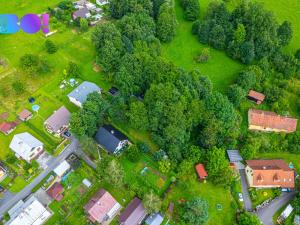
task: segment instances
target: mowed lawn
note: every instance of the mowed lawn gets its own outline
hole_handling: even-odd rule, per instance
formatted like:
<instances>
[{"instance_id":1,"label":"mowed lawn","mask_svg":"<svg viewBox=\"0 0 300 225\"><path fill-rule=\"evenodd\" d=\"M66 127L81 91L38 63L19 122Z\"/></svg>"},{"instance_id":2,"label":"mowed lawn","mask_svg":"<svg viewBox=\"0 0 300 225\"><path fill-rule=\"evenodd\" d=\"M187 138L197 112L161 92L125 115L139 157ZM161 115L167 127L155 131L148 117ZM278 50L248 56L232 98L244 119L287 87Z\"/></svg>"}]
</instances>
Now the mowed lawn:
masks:
<instances>
[{"instance_id":1,"label":"mowed lawn","mask_svg":"<svg viewBox=\"0 0 300 225\"><path fill-rule=\"evenodd\" d=\"M209 182L207 183L200 183L197 179L193 179L188 181L184 184L181 182L170 191L167 196L164 203L174 202L175 206L174 215L178 216L177 212L181 201L191 200L197 198L202 198L208 202L209 210L209 219L206 225L230 225L234 224L235 219L236 205L232 196L231 195L229 190L221 187L216 186ZM172 219L170 224L175 225L176 223L176 217ZM217 206L219 203L222 209L218 211Z\"/></svg>"},{"instance_id":2,"label":"mowed lawn","mask_svg":"<svg viewBox=\"0 0 300 225\"><path fill-rule=\"evenodd\" d=\"M180 0L176 0L176 8L175 6L178 21L177 34L173 41L170 43L163 45L163 50L162 52L163 56L175 63L178 66L188 70L197 69L204 75L208 76L211 80L214 86L214 88L220 91L225 91L228 85L234 82L235 78L237 74L244 66L238 62L231 59L222 51L218 51L210 47L210 53L211 59L206 63L202 63L200 64L195 62L194 57L200 54L203 48L207 48L208 46L202 44L198 41L196 36L192 34L191 30L192 28L192 22L184 21L183 15L183 11L180 5ZM200 15L203 20L207 7L209 1L205 0L205 1L200 0L201 15Z\"/></svg>"}]
</instances>

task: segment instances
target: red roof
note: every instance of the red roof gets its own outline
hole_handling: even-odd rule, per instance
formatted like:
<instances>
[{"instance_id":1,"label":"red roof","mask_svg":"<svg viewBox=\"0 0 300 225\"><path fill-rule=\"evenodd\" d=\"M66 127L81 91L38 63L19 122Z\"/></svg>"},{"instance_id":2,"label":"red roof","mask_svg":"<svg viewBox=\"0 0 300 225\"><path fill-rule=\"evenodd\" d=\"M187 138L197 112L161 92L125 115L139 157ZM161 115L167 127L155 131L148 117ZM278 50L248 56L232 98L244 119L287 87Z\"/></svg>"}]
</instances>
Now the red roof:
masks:
<instances>
[{"instance_id":1,"label":"red roof","mask_svg":"<svg viewBox=\"0 0 300 225\"><path fill-rule=\"evenodd\" d=\"M16 127L17 124L13 122L4 122L0 124L0 131L1 131L6 134L7 134Z\"/></svg>"},{"instance_id":2,"label":"red roof","mask_svg":"<svg viewBox=\"0 0 300 225\"><path fill-rule=\"evenodd\" d=\"M58 182L54 183L47 191L47 194L54 199L58 201L61 201L63 197L62 192L63 194L64 189L62 185L59 183Z\"/></svg>"},{"instance_id":3,"label":"red roof","mask_svg":"<svg viewBox=\"0 0 300 225\"><path fill-rule=\"evenodd\" d=\"M297 119L292 118L287 116L282 116L275 114L277 113L267 111L252 109L251 108L248 112L248 122L250 127L253 127L249 129L267 130L266 131L270 130L271 131L284 131L288 133L293 132L296 130L297 126Z\"/></svg>"},{"instance_id":4,"label":"red roof","mask_svg":"<svg viewBox=\"0 0 300 225\"><path fill-rule=\"evenodd\" d=\"M203 164L199 163L200 164L196 165L196 171L200 179L201 178L206 178L208 175L205 169Z\"/></svg>"},{"instance_id":5,"label":"red roof","mask_svg":"<svg viewBox=\"0 0 300 225\"><path fill-rule=\"evenodd\" d=\"M29 117L33 115L32 114L29 110L25 109L21 111L18 115L21 120L25 120Z\"/></svg>"},{"instance_id":6,"label":"red roof","mask_svg":"<svg viewBox=\"0 0 300 225\"><path fill-rule=\"evenodd\" d=\"M89 218L92 222L95 222L102 223L105 218L107 214L118 202L114 199L110 193L103 189L100 189L90 200L84 207L85 212L88 214Z\"/></svg>"},{"instance_id":7,"label":"red roof","mask_svg":"<svg viewBox=\"0 0 300 225\"><path fill-rule=\"evenodd\" d=\"M284 188L294 188L295 184L294 183L294 170L293 170L282 160L247 160L246 162L248 166L252 169L252 176L253 186L258 187L272 186L276 186Z\"/></svg>"},{"instance_id":8,"label":"red roof","mask_svg":"<svg viewBox=\"0 0 300 225\"><path fill-rule=\"evenodd\" d=\"M258 101L262 102L265 98L265 95L261 93L257 92L253 90L250 90L248 94L248 97L255 99Z\"/></svg>"}]
</instances>

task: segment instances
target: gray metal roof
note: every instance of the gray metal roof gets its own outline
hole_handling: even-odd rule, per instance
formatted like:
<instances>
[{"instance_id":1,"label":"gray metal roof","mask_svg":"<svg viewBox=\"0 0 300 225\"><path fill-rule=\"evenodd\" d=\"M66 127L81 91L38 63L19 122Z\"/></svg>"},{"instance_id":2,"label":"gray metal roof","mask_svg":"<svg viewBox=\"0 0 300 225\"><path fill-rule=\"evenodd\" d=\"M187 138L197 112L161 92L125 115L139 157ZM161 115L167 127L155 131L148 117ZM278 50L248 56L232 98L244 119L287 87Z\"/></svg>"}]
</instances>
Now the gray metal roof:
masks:
<instances>
[{"instance_id":1,"label":"gray metal roof","mask_svg":"<svg viewBox=\"0 0 300 225\"><path fill-rule=\"evenodd\" d=\"M163 223L164 217L159 213L154 213L156 214L152 214L146 219L145 223L148 225L161 225L162 221Z\"/></svg>"},{"instance_id":2,"label":"gray metal roof","mask_svg":"<svg viewBox=\"0 0 300 225\"><path fill-rule=\"evenodd\" d=\"M230 162L236 162L243 161L243 159L240 154L238 150L227 150L227 152Z\"/></svg>"},{"instance_id":3,"label":"gray metal roof","mask_svg":"<svg viewBox=\"0 0 300 225\"><path fill-rule=\"evenodd\" d=\"M95 84L91 82L85 81L82 83L70 93L69 92L68 97L71 97L75 99L81 103L82 104L86 101L88 94L92 93L93 92L101 92L101 88L100 88Z\"/></svg>"}]
</instances>

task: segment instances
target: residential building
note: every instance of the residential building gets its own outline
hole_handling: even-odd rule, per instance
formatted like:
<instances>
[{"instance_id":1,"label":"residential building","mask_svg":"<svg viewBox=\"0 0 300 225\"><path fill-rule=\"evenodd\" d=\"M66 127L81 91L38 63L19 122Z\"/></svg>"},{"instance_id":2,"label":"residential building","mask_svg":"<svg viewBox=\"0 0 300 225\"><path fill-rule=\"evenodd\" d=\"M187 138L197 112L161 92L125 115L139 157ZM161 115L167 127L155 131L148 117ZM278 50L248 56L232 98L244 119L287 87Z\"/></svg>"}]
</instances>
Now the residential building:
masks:
<instances>
[{"instance_id":1,"label":"residential building","mask_svg":"<svg viewBox=\"0 0 300 225\"><path fill-rule=\"evenodd\" d=\"M83 104L86 100L89 94L95 92L101 93L101 89L95 84L90 82L85 81L82 83L70 93L68 95L69 100L73 103L79 107L82 107Z\"/></svg>"},{"instance_id":2,"label":"residential building","mask_svg":"<svg viewBox=\"0 0 300 225\"><path fill-rule=\"evenodd\" d=\"M62 106L49 117L44 123L45 126L48 131L56 136L60 136L62 132L66 130L68 127L71 114L66 108L67 107Z\"/></svg>"},{"instance_id":3,"label":"residential building","mask_svg":"<svg viewBox=\"0 0 300 225\"><path fill-rule=\"evenodd\" d=\"M7 135L13 132L17 125L17 123L13 122L4 122L0 124L0 130L3 134Z\"/></svg>"},{"instance_id":4,"label":"residential building","mask_svg":"<svg viewBox=\"0 0 300 225\"><path fill-rule=\"evenodd\" d=\"M110 2L107 0L96 0L96 3L101 6L108 4Z\"/></svg>"},{"instance_id":5,"label":"residential building","mask_svg":"<svg viewBox=\"0 0 300 225\"><path fill-rule=\"evenodd\" d=\"M49 196L57 201L61 201L63 199L63 195L62 193L64 192L64 188L63 187L59 182L55 182L47 191L47 193Z\"/></svg>"},{"instance_id":6,"label":"residential building","mask_svg":"<svg viewBox=\"0 0 300 225\"><path fill-rule=\"evenodd\" d=\"M114 154L115 154L121 151L129 142L127 137L121 132L112 126L110 125L105 125L101 127L100 127L95 137L96 142L103 148L107 150L109 153Z\"/></svg>"},{"instance_id":7,"label":"residential building","mask_svg":"<svg viewBox=\"0 0 300 225\"><path fill-rule=\"evenodd\" d=\"M100 189L89 201L84 207L84 210L88 217L91 222L96 223L94 222L100 223L100 224L104 222L109 221L114 218L114 217L121 208L121 206L113 197L110 193L103 189Z\"/></svg>"},{"instance_id":8,"label":"residential building","mask_svg":"<svg viewBox=\"0 0 300 225\"><path fill-rule=\"evenodd\" d=\"M32 112L26 109L22 110L18 115L19 119L22 121L27 121L31 119L33 115Z\"/></svg>"},{"instance_id":9,"label":"residential building","mask_svg":"<svg viewBox=\"0 0 300 225\"><path fill-rule=\"evenodd\" d=\"M249 99L255 102L259 105L260 104L264 101L265 97L265 95L261 93L257 92L253 90L250 90L248 94L248 99Z\"/></svg>"},{"instance_id":10,"label":"residential building","mask_svg":"<svg viewBox=\"0 0 300 225\"><path fill-rule=\"evenodd\" d=\"M197 164L195 168L196 168L196 170L198 177L201 182L204 182L206 179L208 175L205 169L203 164L199 163L200 164Z\"/></svg>"},{"instance_id":11,"label":"residential building","mask_svg":"<svg viewBox=\"0 0 300 225\"><path fill-rule=\"evenodd\" d=\"M164 217L159 213L153 213L155 214L150 214L152 215L148 216L145 222L146 225L161 225L164 219Z\"/></svg>"},{"instance_id":12,"label":"residential building","mask_svg":"<svg viewBox=\"0 0 300 225\"><path fill-rule=\"evenodd\" d=\"M36 158L41 154L43 153L43 143L33 136L27 132L23 132L25 133L15 134L9 146L15 153L16 156L25 160L28 162Z\"/></svg>"},{"instance_id":13,"label":"residential building","mask_svg":"<svg viewBox=\"0 0 300 225\"><path fill-rule=\"evenodd\" d=\"M7 170L6 169L0 161L0 182L4 180L7 176Z\"/></svg>"},{"instance_id":14,"label":"residential building","mask_svg":"<svg viewBox=\"0 0 300 225\"><path fill-rule=\"evenodd\" d=\"M73 20L76 20L78 18L82 18L86 19L90 17L91 15L89 9L87 7L83 7L85 8L82 8L74 12L72 15Z\"/></svg>"},{"instance_id":15,"label":"residential building","mask_svg":"<svg viewBox=\"0 0 300 225\"><path fill-rule=\"evenodd\" d=\"M248 183L250 187L263 188L277 188L275 187L284 188L295 188L295 177L294 170L289 167L283 160L277 159L279 160L247 160L246 163L245 171Z\"/></svg>"},{"instance_id":16,"label":"residential building","mask_svg":"<svg viewBox=\"0 0 300 225\"><path fill-rule=\"evenodd\" d=\"M297 125L297 119L290 117L277 115L276 113L267 111L252 109L251 108L248 112L248 119L249 129L252 130L267 131L272 132L281 132L290 133L296 131Z\"/></svg>"},{"instance_id":17,"label":"residential building","mask_svg":"<svg viewBox=\"0 0 300 225\"><path fill-rule=\"evenodd\" d=\"M69 163L65 160L61 163L53 170L56 175L60 178L61 178L71 170L71 167Z\"/></svg>"},{"instance_id":18,"label":"residential building","mask_svg":"<svg viewBox=\"0 0 300 225\"><path fill-rule=\"evenodd\" d=\"M126 208L122 213L119 218L120 225L141 225L146 216L146 211L143 205L141 200L139 198L135 197L129 204Z\"/></svg>"},{"instance_id":19,"label":"residential building","mask_svg":"<svg viewBox=\"0 0 300 225\"><path fill-rule=\"evenodd\" d=\"M51 216L51 212L46 209L34 196L31 196L27 201L23 202L22 200L16 204L13 208L9 210L10 220L4 224L7 225L41 225L45 223Z\"/></svg>"}]
</instances>

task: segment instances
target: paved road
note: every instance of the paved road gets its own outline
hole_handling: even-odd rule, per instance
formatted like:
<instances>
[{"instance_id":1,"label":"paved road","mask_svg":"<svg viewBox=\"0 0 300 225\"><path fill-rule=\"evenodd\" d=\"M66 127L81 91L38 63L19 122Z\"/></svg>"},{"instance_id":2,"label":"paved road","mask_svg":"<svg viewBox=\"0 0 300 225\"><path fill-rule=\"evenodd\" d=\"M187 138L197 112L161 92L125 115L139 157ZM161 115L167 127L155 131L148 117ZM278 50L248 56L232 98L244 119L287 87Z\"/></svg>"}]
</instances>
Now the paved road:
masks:
<instances>
[{"instance_id":1,"label":"paved road","mask_svg":"<svg viewBox=\"0 0 300 225\"><path fill-rule=\"evenodd\" d=\"M257 211L256 214L260 219L264 225L274 225L273 221L272 220L274 214L282 207L294 198L296 194L296 192L292 192L288 193L284 193L277 199L276 199L273 201L267 206Z\"/></svg>"},{"instance_id":2,"label":"paved road","mask_svg":"<svg viewBox=\"0 0 300 225\"><path fill-rule=\"evenodd\" d=\"M252 204L249 193L248 188L248 184L246 178L245 170L244 169L240 169L239 171L241 179L242 188L243 194L242 192L244 202L244 206L245 210L250 211L252 211Z\"/></svg>"},{"instance_id":3,"label":"paved road","mask_svg":"<svg viewBox=\"0 0 300 225\"><path fill-rule=\"evenodd\" d=\"M79 143L74 137L71 141L71 143L61 154L56 157L51 158L47 163L48 167L44 170L29 184L23 189L19 192L10 198L5 201L6 202L2 201L0 204L0 217L7 211L16 204L16 203L30 195L33 188L39 184L45 177L63 161L72 153L74 153L82 157L86 162L87 163L94 168L97 166L90 160L88 158L81 150L79 147Z\"/></svg>"}]
</instances>

